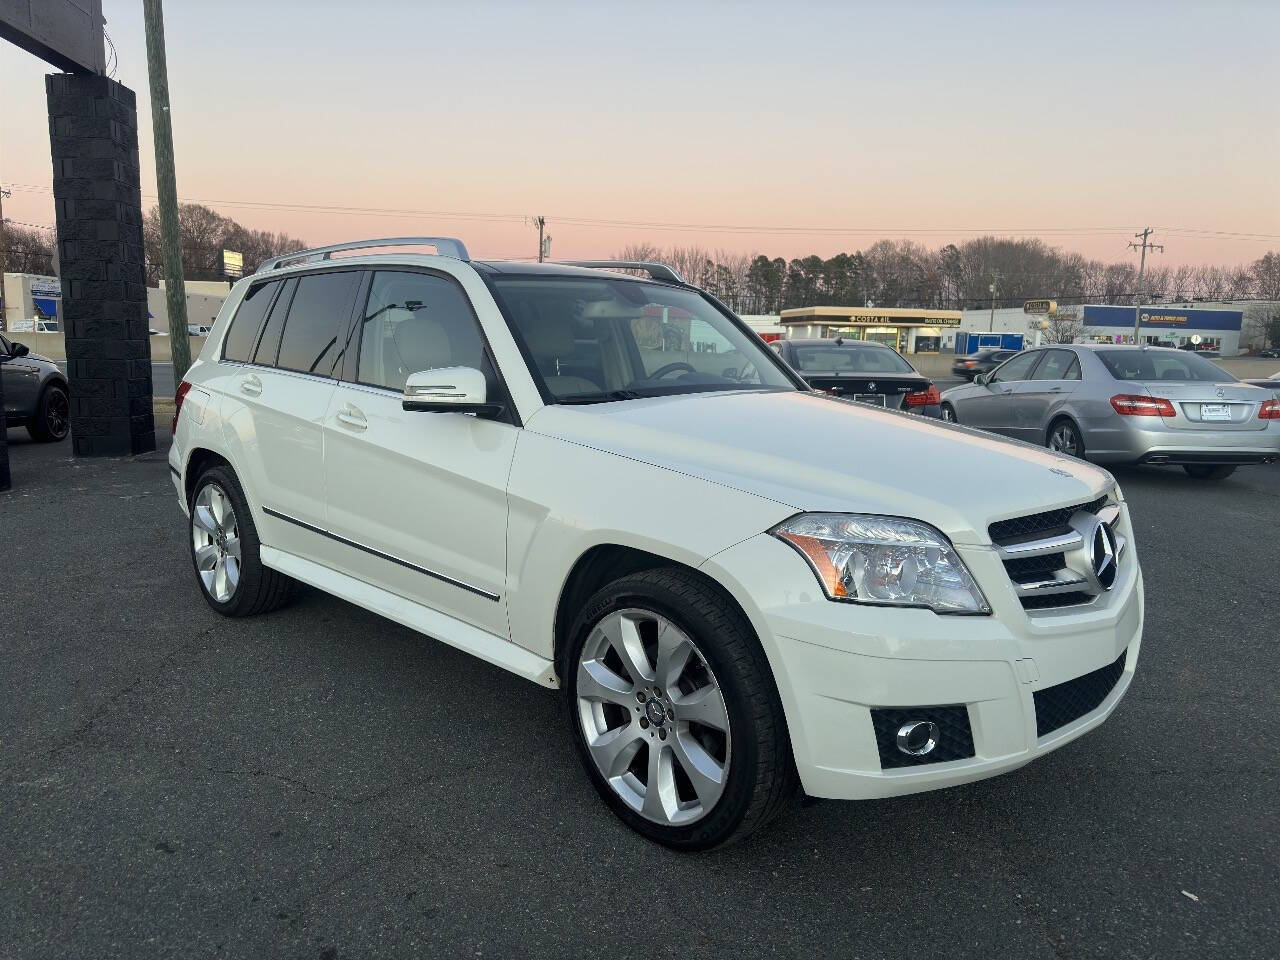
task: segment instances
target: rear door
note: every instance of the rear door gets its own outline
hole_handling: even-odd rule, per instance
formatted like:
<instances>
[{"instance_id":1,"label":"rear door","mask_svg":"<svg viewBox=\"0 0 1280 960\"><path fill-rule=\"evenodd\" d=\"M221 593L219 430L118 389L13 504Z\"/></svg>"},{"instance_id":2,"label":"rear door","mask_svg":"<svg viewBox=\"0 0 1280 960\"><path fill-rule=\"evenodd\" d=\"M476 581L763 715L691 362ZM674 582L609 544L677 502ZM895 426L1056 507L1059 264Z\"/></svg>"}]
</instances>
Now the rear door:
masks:
<instances>
[{"instance_id":1,"label":"rear door","mask_svg":"<svg viewBox=\"0 0 1280 960\"><path fill-rule=\"evenodd\" d=\"M332 562L332 544L319 533L326 525L322 426L341 366L350 314L362 274L357 268L293 276L282 285L264 322L249 361L235 370L226 393L236 401L223 407L231 412L225 419L237 452L236 466L244 472L252 507L261 513L260 534L265 544L322 562ZM228 340L236 333L234 321Z\"/></svg>"},{"instance_id":2,"label":"rear door","mask_svg":"<svg viewBox=\"0 0 1280 960\"><path fill-rule=\"evenodd\" d=\"M1014 391L1019 385L1030 377L1034 368L1041 358L1042 352L1033 350L1016 355L992 371L986 384L977 388L974 397L965 399L962 419L966 424L1014 436L1017 420Z\"/></svg>"},{"instance_id":3,"label":"rear door","mask_svg":"<svg viewBox=\"0 0 1280 960\"><path fill-rule=\"evenodd\" d=\"M1016 385L1013 392L1011 435L1031 443L1043 444L1046 438L1049 419L1066 398L1074 392L1081 382L1080 365L1075 352L1063 349L1049 349L1044 351L1043 359L1035 366L1030 377Z\"/></svg>"},{"instance_id":4,"label":"rear door","mask_svg":"<svg viewBox=\"0 0 1280 960\"><path fill-rule=\"evenodd\" d=\"M326 483L330 532L347 543L337 547L337 569L503 637L509 636L505 605L507 500L506 487L519 429L482 331L466 293L454 278L436 272L401 270L375 271L361 298L344 380L331 394L324 422ZM474 367L485 372L490 396L506 402L510 417L498 421L462 413L405 411L402 406L404 382L411 373L452 366Z\"/></svg>"}]
</instances>

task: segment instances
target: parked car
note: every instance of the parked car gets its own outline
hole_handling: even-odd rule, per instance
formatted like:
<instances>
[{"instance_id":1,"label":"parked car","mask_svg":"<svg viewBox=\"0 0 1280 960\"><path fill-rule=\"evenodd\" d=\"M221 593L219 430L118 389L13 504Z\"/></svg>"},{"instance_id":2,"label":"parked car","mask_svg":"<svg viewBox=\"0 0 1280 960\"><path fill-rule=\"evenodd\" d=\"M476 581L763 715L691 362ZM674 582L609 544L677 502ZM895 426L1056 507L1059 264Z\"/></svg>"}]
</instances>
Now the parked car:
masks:
<instances>
[{"instance_id":1,"label":"parked car","mask_svg":"<svg viewBox=\"0 0 1280 960\"><path fill-rule=\"evenodd\" d=\"M1262 379L1250 379L1242 381L1251 385L1274 391L1279 399L1280 397L1280 371L1278 371L1270 377Z\"/></svg>"},{"instance_id":2,"label":"parked car","mask_svg":"<svg viewBox=\"0 0 1280 960\"><path fill-rule=\"evenodd\" d=\"M26 345L0 336L0 373L3 377L3 395L6 426L25 426L33 440L53 443L65 439L69 432L69 391L66 377L52 360L31 353Z\"/></svg>"},{"instance_id":3,"label":"parked car","mask_svg":"<svg viewBox=\"0 0 1280 960\"><path fill-rule=\"evenodd\" d=\"M1001 363L1016 355L1020 351L995 348L984 348L972 353L958 357L952 367L952 374L972 382L978 375L988 373Z\"/></svg>"},{"instance_id":4,"label":"parked car","mask_svg":"<svg viewBox=\"0 0 1280 960\"><path fill-rule=\"evenodd\" d=\"M1139 654L1144 592L1126 504L1110 473L1094 466L971 431L817 394L739 318L663 264L595 261L573 265L474 261L454 238L419 238L439 254L413 254L403 238L346 244L269 260L233 288L204 347L179 386L169 467L187 528L196 583L212 609L231 618L277 609L300 580L561 692L572 740L595 790L624 822L650 839L681 849L709 848L753 832L779 815L799 788L818 798L884 798L973 781L1017 768L1100 725L1127 691ZM465 724L456 729L458 748L523 777L538 777L536 761L477 749ZM509 709L477 687L474 710ZM645 279L599 269L643 270Z\"/></svg>"},{"instance_id":5,"label":"parked car","mask_svg":"<svg viewBox=\"0 0 1280 960\"><path fill-rule=\"evenodd\" d=\"M1280 405L1268 391L1241 382L1197 353L1162 348L1091 344L1042 348L1021 353L969 386L957 387L942 393L942 418L997 432L1074 456L1102 463L1180 464L1192 478L1224 479L1242 464L1271 462L1280 457Z\"/></svg>"},{"instance_id":6,"label":"parked car","mask_svg":"<svg viewBox=\"0 0 1280 960\"><path fill-rule=\"evenodd\" d=\"M791 339L774 341L771 345L812 388L842 398L934 417L940 417L939 391L928 378L921 374L895 349L873 342L836 338L832 339Z\"/></svg>"},{"instance_id":7,"label":"parked car","mask_svg":"<svg viewBox=\"0 0 1280 960\"><path fill-rule=\"evenodd\" d=\"M1258 356L1262 358L1273 359L1280 358L1280 348L1270 348L1260 351Z\"/></svg>"}]
</instances>

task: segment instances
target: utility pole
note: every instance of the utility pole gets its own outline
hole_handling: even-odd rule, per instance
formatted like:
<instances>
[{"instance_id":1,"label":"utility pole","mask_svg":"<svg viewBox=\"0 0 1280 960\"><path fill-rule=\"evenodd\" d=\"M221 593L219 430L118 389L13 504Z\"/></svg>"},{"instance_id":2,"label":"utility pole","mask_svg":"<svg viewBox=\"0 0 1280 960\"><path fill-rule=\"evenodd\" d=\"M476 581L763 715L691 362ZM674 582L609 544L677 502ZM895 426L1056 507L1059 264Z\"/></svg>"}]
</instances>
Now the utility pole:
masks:
<instances>
[{"instance_id":1,"label":"utility pole","mask_svg":"<svg viewBox=\"0 0 1280 960\"><path fill-rule=\"evenodd\" d=\"M4 409L3 374L0 372L0 491L10 490L11 479L7 443L7 427L3 413ZM0 184L0 327L4 326L5 301L4 296L4 277L6 266L6 242L3 212L3 198L8 194Z\"/></svg>"},{"instance_id":2,"label":"utility pole","mask_svg":"<svg viewBox=\"0 0 1280 960\"><path fill-rule=\"evenodd\" d=\"M544 216L539 215L533 220L538 229L539 234L538 249L538 263L544 262L545 253L544 236L545 220Z\"/></svg>"},{"instance_id":3,"label":"utility pole","mask_svg":"<svg viewBox=\"0 0 1280 960\"><path fill-rule=\"evenodd\" d=\"M991 308L989 326L989 332L994 332L994 316L996 301L999 291L999 282L1001 278L999 271L993 271L993 281L989 286L989 290L991 294Z\"/></svg>"},{"instance_id":4,"label":"utility pole","mask_svg":"<svg viewBox=\"0 0 1280 960\"><path fill-rule=\"evenodd\" d=\"M1163 245L1149 243L1148 239L1153 232L1152 228L1148 227L1140 232L1135 234L1135 238L1141 238L1141 243L1129 242L1128 247L1141 250L1140 267L1136 282L1134 317L1134 328L1133 341L1135 345L1140 345L1140 314L1143 297L1142 288L1142 283L1145 270L1145 257L1148 249L1164 251Z\"/></svg>"},{"instance_id":5,"label":"utility pole","mask_svg":"<svg viewBox=\"0 0 1280 960\"><path fill-rule=\"evenodd\" d=\"M180 383L191 363L175 173L163 22L162 0L143 0L157 180L165 284L175 385Z\"/></svg>"}]
</instances>

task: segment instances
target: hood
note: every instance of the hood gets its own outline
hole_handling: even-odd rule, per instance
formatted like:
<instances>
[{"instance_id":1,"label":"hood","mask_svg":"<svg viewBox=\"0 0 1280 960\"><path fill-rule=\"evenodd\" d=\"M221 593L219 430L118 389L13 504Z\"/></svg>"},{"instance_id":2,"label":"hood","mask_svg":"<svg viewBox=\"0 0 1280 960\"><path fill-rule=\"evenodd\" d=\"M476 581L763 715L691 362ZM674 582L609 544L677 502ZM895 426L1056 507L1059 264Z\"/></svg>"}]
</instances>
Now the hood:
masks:
<instances>
[{"instance_id":1,"label":"hood","mask_svg":"<svg viewBox=\"0 0 1280 960\"><path fill-rule=\"evenodd\" d=\"M965 427L803 392L741 392L691 394L581 406L547 405L526 424L535 432L694 476L770 499L793 510L883 513L919 519L936 526L958 543L987 543L986 527L992 521L1094 500L1114 482L1105 470L1046 450Z\"/></svg>"}]
</instances>

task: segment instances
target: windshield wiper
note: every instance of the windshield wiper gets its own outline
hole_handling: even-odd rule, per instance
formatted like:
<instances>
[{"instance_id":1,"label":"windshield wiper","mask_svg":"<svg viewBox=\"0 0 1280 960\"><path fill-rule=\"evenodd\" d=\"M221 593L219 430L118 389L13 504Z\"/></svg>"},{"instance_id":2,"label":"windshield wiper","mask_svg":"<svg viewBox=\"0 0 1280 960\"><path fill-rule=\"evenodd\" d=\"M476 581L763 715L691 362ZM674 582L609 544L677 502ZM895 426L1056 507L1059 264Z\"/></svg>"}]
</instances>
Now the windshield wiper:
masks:
<instances>
[{"instance_id":1,"label":"windshield wiper","mask_svg":"<svg viewBox=\"0 0 1280 960\"><path fill-rule=\"evenodd\" d=\"M574 394L556 398L556 403L571 405L581 405L643 398L646 395L630 390L621 389L606 392L587 394Z\"/></svg>"}]
</instances>

